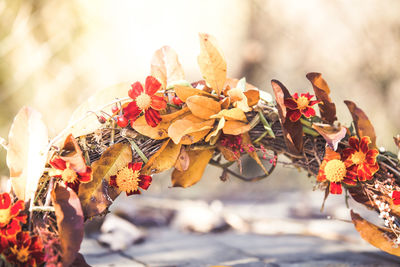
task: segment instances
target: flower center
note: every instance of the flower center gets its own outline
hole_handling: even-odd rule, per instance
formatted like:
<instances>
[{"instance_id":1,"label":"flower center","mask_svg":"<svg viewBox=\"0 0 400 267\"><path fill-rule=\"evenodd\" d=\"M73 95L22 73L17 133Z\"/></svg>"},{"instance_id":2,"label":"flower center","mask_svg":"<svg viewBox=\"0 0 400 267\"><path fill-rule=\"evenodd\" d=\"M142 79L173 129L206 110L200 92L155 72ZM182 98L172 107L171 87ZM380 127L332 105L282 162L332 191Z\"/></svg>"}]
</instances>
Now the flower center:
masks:
<instances>
[{"instance_id":1,"label":"flower center","mask_svg":"<svg viewBox=\"0 0 400 267\"><path fill-rule=\"evenodd\" d=\"M136 103L139 109L144 110L145 110L150 107L151 103L151 97L145 93L143 91L136 99Z\"/></svg>"},{"instance_id":2,"label":"flower center","mask_svg":"<svg viewBox=\"0 0 400 267\"><path fill-rule=\"evenodd\" d=\"M19 249L15 246L12 248L10 248L11 252L15 255L16 255L18 261L21 263L27 262L29 255L29 247L24 247Z\"/></svg>"},{"instance_id":3,"label":"flower center","mask_svg":"<svg viewBox=\"0 0 400 267\"><path fill-rule=\"evenodd\" d=\"M326 164L325 169L324 169L327 180L328 180L331 182L338 182L342 181L345 176L347 171L346 168L345 164L340 160L336 159L333 159Z\"/></svg>"},{"instance_id":4,"label":"flower center","mask_svg":"<svg viewBox=\"0 0 400 267\"><path fill-rule=\"evenodd\" d=\"M139 183L140 181L139 176L139 172L138 170L134 171L127 167L125 167L118 171L116 179L116 183L118 187L122 190L126 192L132 192L136 191L139 187Z\"/></svg>"},{"instance_id":5,"label":"flower center","mask_svg":"<svg viewBox=\"0 0 400 267\"><path fill-rule=\"evenodd\" d=\"M68 163L67 162L67 167L62 173L62 178L64 182L70 183L74 183L78 177L76 172L70 168Z\"/></svg>"},{"instance_id":6,"label":"flower center","mask_svg":"<svg viewBox=\"0 0 400 267\"><path fill-rule=\"evenodd\" d=\"M307 106L308 108L309 102L310 102L308 98L304 96L300 96L297 100L298 108L301 110L306 108Z\"/></svg>"},{"instance_id":7,"label":"flower center","mask_svg":"<svg viewBox=\"0 0 400 267\"><path fill-rule=\"evenodd\" d=\"M363 152L357 151L359 152L355 152L352 156L351 160L352 160L354 164L358 165L362 163L363 162L364 162L366 156Z\"/></svg>"},{"instance_id":8,"label":"flower center","mask_svg":"<svg viewBox=\"0 0 400 267\"><path fill-rule=\"evenodd\" d=\"M7 209L0 209L0 224L8 224L10 220L10 207Z\"/></svg>"}]
</instances>

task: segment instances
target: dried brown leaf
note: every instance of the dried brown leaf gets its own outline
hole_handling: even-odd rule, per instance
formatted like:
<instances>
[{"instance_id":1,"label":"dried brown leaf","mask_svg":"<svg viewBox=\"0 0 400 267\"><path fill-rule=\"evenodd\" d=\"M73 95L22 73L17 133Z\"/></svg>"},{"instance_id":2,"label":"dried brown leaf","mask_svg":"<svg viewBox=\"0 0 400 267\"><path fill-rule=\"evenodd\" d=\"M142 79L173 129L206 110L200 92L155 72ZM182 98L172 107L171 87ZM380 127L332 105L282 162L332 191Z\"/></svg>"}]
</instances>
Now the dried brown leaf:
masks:
<instances>
[{"instance_id":1,"label":"dried brown leaf","mask_svg":"<svg viewBox=\"0 0 400 267\"><path fill-rule=\"evenodd\" d=\"M159 173L169 169L173 167L177 161L178 156L181 150L181 144L176 144L169 138L163 145L158 152L152 156L143 168L140 174L150 174Z\"/></svg>"},{"instance_id":2,"label":"dried brown leaf","mask_svg":"<svg viewBox=\"0 0 400 267\"><path fill-rule=\"evenodd\" d=\"M374 128L372 124L363 110L360 109L355 103L351 101L345 100L344 102L347 106L352 116L355 126L357 134L361 139L364 136L369 136L371 140L372 143L370 145L371 149L376 147L376 137Z\"/></svg>"},{"instance_id":3,"label":"dried brown leaf","mask_svg":"<svg viewBox=\"0 0 400 267\"><path fill-rule=\"evenodd\" d=\"M204 150L188 151L189 159L190 163L188 169L185 171L180 171L175 169L172 174L172 186L177 187L183 187L185 188L193 185L199 181L202 177L204 171L209 162L212 157L214 150L208 149L209 150Z\"/></svg>"},{"instance_id":4,"label":"dried brown leaf","mask_svg":"<svg viewBox=\"0 0 400 267\"><path fill-rule=\"evenodd\" d=\"M221 91L223 90L226 79L227 65L222 52L219 48L215 39L215 38L207 34L201 33L199 34L200 42L200 46L201 50L198 59L198 63L202 74L204 79L210 87L216 91L217 95L220 95Z\"/></svg>"},{"instance_id":5,"label":"dried brown leaf","mask_svg":"<svg viewBox=\"0 0 400 267\"><path fill-rule=\"evenodd\" d=\"M237 108L234 108L230 109L224 109L222 110L217 114L210 116L211 118L218 119L223 118L226 120L236 120L244 122L247 122L247 119L245 114L241 109Z\"/></svg>"},{"instance_id":6,"label":"dried brown leaf","mask_svg":"<svg viewBox=\"0 0 400 267\"><path fill-rule=\"evenodd\" d=\"M48 135L47 130L40 113L33 109L28 107L23 107L15 117L9 133L8 142L9 142L7 154L7 166L9 167L12 187L18 199L28 201L36 191L39 180L43 173L47 158Z\"/></svg>"},{"instance_id":7,"label":"dried brown leaf","mask_svg":"<svg viewBox=\"0 0 400 267\"><path fill-rule=\"evenodd\" d=\"M85 173L87 168L86 163L83 154L79 145L76 139L71 134L69 135L68 135L64 142L64 144L61 149L65 152L64 153L61 157L65 161L69 162L72 169L79 173Z\"/></svg>"},{"instance_id":8,"label":"dried brown leaf","mask_svg":"<svg viewBox=\"0 0 400 267\"><path fill-rule=\"evenodd\" d=\"M313 123L312 128L316 130L319 134L321 134L327 143L332 149L336 151L338 145L341 140L345 137L347 132L347 128L342 126L338 127L337 127L330 125L321 124Z\"/></svg>"},{"instance_id":9,"label":"dried brown leaf","mask_svg":"<svg viewBox=\"0 0 400 267\"><path fill-rule=\"evenodd\" d=\"M289 152L296 154L301 154L303 150L303 131L302 126L300 121L293 122L288 118L286 118L287 111L284 102L284 98L290 98L291 96L289 92L285 86L280 82L276 80L272 80L271 82L275 96L280 120L284 134L285 142Z\"/></svg>"},{"instance_id":10,"label":"dried brown leaf","mask_svg":"<svg viewBox=\"0 0 400 267\"><path fill-rule=\"evenodd\" d=\"M159 49L155 52L151 61L151 75L157 78L162 84L164 88L168 88L171 83L175 81L184 80L184 72L180 63L178 59L178 55L176 53L171 47L167 46L163 46L163 47Z\"/></svg>"},{"instance_id":11,"label":"dried brown leaf","mask_svg":"<svg viewBox=\"0 0 400 267\"><path fill-rule=\"evenodd\" d=\"M79 197L82 204L82 208L84 212L85 218L90 218L103 212L111 205L113 200L119 195L120 191L114 187L109 186L109 176L116 175L117 171L126 166L130 162L132 161L132 150L129 144L117 143L106 150L101 156L99 160L94 162L92 165L93 180L89 183L81 184L79 188Z\"/></svg>"},{"instance_id":12,"label":"dried brown leaf","mask_svg":"<svg viewBox=\"0 0 400 267\"><path fill-rule=\"evenodd\" d=\"M321 118L325 121L330 124L337 120L336 113L336 108L329 95L330 94L330 90L328 85L324 79L322 77L320 73L308 73L306 76L313 86L314 91L317 99L318 100L322 101L323 102L319 104L318 103L321 116Z\"/></svg>"},{"instance_id":13,"label":"dried brown leaf","mask_svg":"<svg viewBox=\"0 0 400 267\"><path fill-rule=\"evenodd\" d=\"M189 155L185 148L185 147L182 146L177 160L176 159L175 168L176 169L183 172L184 171L185 171L189 168L190 160Z\"/></svg>"},{"instance_id":14,"label":"dried brown leaf","mask_svg":"<svg viewBox=\"0 0 400 267\"><path fill-rule=\"evenodd\" d=\"M172 123L168 129L168 134L174 142L176 144L190 144L195 143L202 139L209 132L213 125L215 120L214 119L208 120L203 120L197 117L192 114L189 114L181 119L177 120Z\"/></svg>"},{"instance_id":15,"label":"dried brown leaf","mask_svg":"<svg viewBox=\"0 0 400 267\"><path fill-rule=\"evenodd\" d=\"M70 266L74 261L78 254L84 233L84 220L83 213L79 199L73 190L60 184L57 184L51 193L52 201L54 205L58 229L61 245L61 257L63 266Z\"/></svg>"},{"instance_id":16,"label":"dried brown leaf","mask_svg":"<svg viewBox=\"0 0 400 267\"><path fill-rule=\"evenodd\" d=\"M389 240L395 237L393 233L387 229L377 226L369 222L364 219L358 214L352 211L351 212L351 217L356 229L360 234L362 238L372 245L388 253L393 255L400 256L400 247L395 246L395 244Z\"/></svg>"},{"instance_id":17,"label":"dried brown leaf","mask_svg":"<svg viewBox=\"0 0 400 267\"><path fill-rule=\"evenodd\" d=\"M174 91L177 96L180 99L184 102L186 102L187 98L198 95L201 96L213 97L211 94L205 91L187 86L177 85L174 86Z\"/></svg>"},{"instance_id":18,"label":"dried brown leaf","mask_svg":"<svg viewBox=\"0 0 400 267\"><path fill-rule=\"evenodd\" d=\"M240 121L230 120L232 121L226 121L224 126L223 129L222 128L224 134L235 135L239 135L248 132L250 129L250 125Z\"/></svg>"}]
</instances>

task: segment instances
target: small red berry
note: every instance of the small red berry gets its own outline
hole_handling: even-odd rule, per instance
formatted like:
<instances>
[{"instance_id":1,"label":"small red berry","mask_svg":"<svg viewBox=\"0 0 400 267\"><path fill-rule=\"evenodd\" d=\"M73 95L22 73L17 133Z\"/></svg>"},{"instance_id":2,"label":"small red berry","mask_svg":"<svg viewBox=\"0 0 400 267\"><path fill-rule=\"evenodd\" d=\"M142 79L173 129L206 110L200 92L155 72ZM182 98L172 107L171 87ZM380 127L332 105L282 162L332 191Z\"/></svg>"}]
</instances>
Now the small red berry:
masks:
<instances>
[{"instance_id":1,"label":"small red berry","mask_svg":"<svg viewBox=\"0 0 400 267\"><path fill-rule=\"evenodd\" d=\"M120 116L118 116L117 119L117 125L122 128L126 127L128 125L129 121L127 118L122 115Z\"/></svg>"},{"instance_id":2,"label":"small red berry","mask_svg":"<svg viewBox=\"0 0 400 267\"><path fill-rule=\"evenodd\" d=\"M104 124L106 122L106 118L103 116L99 116L97 117L99 122L99 123Z\"/></svg>"},{"instance_id":3,"label":"small red berry","mask_svg":"<svg viewBox=\"0 0 400 267\"><path fill-rule=\"evenodd\" d=\"M118 112L119 110L118 106L116 104L112 106L112 112L113 114Z\"/></svg>"},{"instance_id":4,"label":"small red berry","mask_svg":"<svg viewBox=\"0 0 400 267\"><path fill-rule=\"evenodd\" d=\"M182 105L183 103L183 102L179 97L175 96L172 100L173 104L177 105L178 106Z\"/></svg>"}]
</instances>

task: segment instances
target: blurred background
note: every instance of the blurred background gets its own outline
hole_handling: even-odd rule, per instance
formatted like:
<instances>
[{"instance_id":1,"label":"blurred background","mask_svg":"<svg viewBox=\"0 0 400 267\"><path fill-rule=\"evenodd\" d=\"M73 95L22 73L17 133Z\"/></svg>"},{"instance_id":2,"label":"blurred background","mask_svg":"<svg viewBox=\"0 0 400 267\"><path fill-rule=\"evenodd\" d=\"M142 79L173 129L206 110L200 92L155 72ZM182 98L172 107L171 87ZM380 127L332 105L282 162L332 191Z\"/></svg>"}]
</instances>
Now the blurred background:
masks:
<instances>
[{"instance_id":1,"label":"blurred background","mask_svg":"<svg viewBox=\"0 0 400 267\"><path fill-rule=\"evenodd\" d=\"M263 0L177 1L98 1L94 2L80 1L0 0L0 136L6 139L13 117L23 105L31 106L42 112L52 137L65 127L74 109L97 90L122 82L132 82L145 79L150 71L150 61L154 51L164 45L169 45L176 50L189 81L198 80L201 76L197 64L197 56L199 52L198 32L208 32L216 37L226 57L229 76L238 78L246 76L248 81L265 91L271 92L270 79L279 79L293 92L304 92L312 89L304 74L312 71L321 72L331 87L331 95L337 106L340 121L348 126L351 118L342 100L351 99L366 111L377 132L379 145L395 151L392 136L400 132L400 106L398 102L400 95L400 21L398 15L400 2L395 0L377 1L329 1ZM238 186L238 194L249 194L241 187L262 192L268 188L295 189L304 187L308 190L311 185L299 172L280 168L269 180L255 185L245 185L241 182L228 182L232 187ZM230 190L223 190L214 169L200 184L182 195L222 195ZM170 180L164 179L161 184L153 186L153 194L166 193ZM7 177L8 171L5 165L5 150L0 150L0 174Z\"/></svg>"},{"instance_id":2,"label":"blurred background","mask_svg":"<svg viewBox=\"0 0 400 267\"><path fill-rule=\"evenodd\" d=\"M339 120L348 127L351 117L342 100L352 100L365 111L374 125L378 137L377 144L395 151L392 136L400 132L400 63L400 0L352 0L321 1L315 0L262 0L144 1L114 0L90 1L0 0L0 136L6 139L14 116L22 106L27 105L39 110L48 126L50 135L54 136L65 127L74 109L97 90L122 82L143 81L150 72L150 61L154 51L164 45L170 45L178 54L188 80L193 81L202 78L196 62L199 51L198 32L206 32L216 37L228 63L228 75L237 78L246 76L247 81L268 92L272 92L269 80L277 79L284 83L293 93L310 91L312 87L304 75L309 72L321 72L332 90L331 96L336 103ZM273 200L286 200L296 205L275 206L272 213L262 208L269 216L299 216L311 206L318 211L324 192L309 193L314 181L307 178L305 173L291 168L280 166L267 180L250 184L230 179L225 183L219 180L220 172L210 167L200 182L189 189L170 188L169 173L156 177L146 196L153 197L202 199L210 202L215 199L248 201L252 205L241 207L244 213L262 203ZM8 176L5 161L5 150L0 148L0 176ZM214 203L210 210L221 210L221 203ZM290 213L274 213L280 209ZM289 193L295 191L299 194L294 197ZM298 205L297 211L290 210Z\"/></svg>"}]
</instances>

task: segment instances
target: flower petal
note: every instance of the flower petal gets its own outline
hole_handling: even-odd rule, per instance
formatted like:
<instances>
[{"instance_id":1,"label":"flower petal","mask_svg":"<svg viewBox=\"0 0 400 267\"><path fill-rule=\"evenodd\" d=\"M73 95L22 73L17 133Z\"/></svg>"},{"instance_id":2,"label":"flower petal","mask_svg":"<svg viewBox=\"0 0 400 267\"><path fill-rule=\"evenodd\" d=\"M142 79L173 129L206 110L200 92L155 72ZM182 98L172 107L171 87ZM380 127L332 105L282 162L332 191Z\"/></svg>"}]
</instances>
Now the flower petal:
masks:
<instances>
[{"instance_id":1,"label":"flower petal","mask_svg":"<svg viewBox=\"0 0 400 267\"><path fill-rule=\"evenodd\" d=\"M140 175L139 180L140 178L139 187L140 187L145 190L147 190L149 186L150 186L152 181L152 177L147 175Z\"/></svg>"},{"instance_id":2,"label":"flower petal","mask_svg":"<svg viewBox=\"0 0 400 267\"><path fill-rule=\"evenodd\" d=\"M360 149L363 153L367 153L369 149L368 146L371 142L371 140L369 136L366 136L362 137L362 138L360 142Z\"/></svg>"},{"instance_id":3,"label":"flower petal","mask_svg":"<svg viewBox=\"0 0 400 267\"><path fill-rule=\"evenodd\" d=\"M6 235L11 236L15 235L16 234L21 231L21 227L18 220L12 219L6 227Z\"/></svg>"},{"instance_id":4,"label":"flower petal","mask_svg":"<svg viewBox=\"0 0 400 267\"><path fill-rule=\"evenodd\" d=\"M12 206L10 210L11 216L15 216L18 215L20 211L23 211L25 207L24 202L25 201L20 200L18 201L14 204Z\"/></svg>"},{"instance_id":5,"label":"flower petal","mask_svg":"<svg viewBox=\"0 0 400 267\"><path fill-rule=\"evenodd\" d=\"M78 174L78 178L81 183L87 183L91 181L92 181L92 169L89 167L87 167L86 172L82 173L76 173Z\"/></svg>"},{"instance_id":6,"label":"flower petal","mask_svg":"<svg viewBox=\"0 0 400 267\"><path fill-rule=\"evenodd\" d=\"M128 168L129 168L133 171L137 171L141 170L142 166L143 163L141 162L134 163L132 162L130 163L128 163Z\"/></svg>"},{"instance_id":7,"label":"flower petal","mask_svg":"<svg viewBox=\"0 0 400 267\"><path fill-rule=\"evenodd\" d=\"M142 193L138 190L134 191L126 192L126 195L129 196L135 194L140 194Z\"/></svg>"},{"instance_id":8,"label":"flower petal","mask_svg":"<svg viewBox=\"0 0 400 267\"><path fill-rule=\"evenodd\" d=\"M314 101L310 101L308 105L310 106L314 106L313 105L321 103L323 101L316 100L312 100Z\"/></svg>"},{"instance_id":9,"label":"flower petal","mask_svg":"<svg viewBox=\"0 0 400 267\"><path fill-rule=\"evenodd\" d=\"M292 95L293 99L297 100L299 97L297 91L296 93Z\"/></svg>"},{"instance_id":10,"label":"flower petal","mask_svg":"<svg viewBox=\"0 0 400 267\"><path fill-rule=\"evenodd\" d=\"M294 110L298 109L298 105L296 101L292 98L287 98L285 99L284 100L284 105L288 108Z\"/></svg>"},{"instance_id":11,"label":"flower petal","mask_svg":"<svg viewBox=\"0 0 400 267\"><path fill-rule=\"evenodd\" d=\"M353 136L349 138L349 144L351 147L357 151L359 151L359 139L357 137Z\"/></svg>"},{"instance_id":12,"label":"flower petal","mask_svg":"<svg viewBox=\"0 0 400 267\"><path fill-rule=\"evenodd\" d=\"M66 161L58 157L54 157L49 163L55 168L61 170L65 170L66 168Z\"/></svg>"},{"instance_id":13,"label":"flower petal","mask_svg":"<svg viewBox=\"0 0 400 267\"><path fill-rule=\"evenodd\" d=\"M353 186L357 184L357 181L353 180L354 179L350 179L346 177L345 177L342 182L346 184L347 185Z\"/></svg>"},{"instance_id":14,"label":"flower petal","mask_svg":"<svg viewBox=\"0 0 400 267\"><path fill-rule=\"evenodd\" d=\"M305 108L307 109L301 110L301 113L307 118L308 118L312 117L316 115L316 113L314 109L310 107Z\"/></svg>"},{"instance_id":15,"label":"flower petal","mask_svg":"<svg viewBox=\"0 0 400 267\"><path fill-rule=\"evenodd\" d=\"M7 193L3 193L1 194L0 195L0 209L8 209L10 207L11 203L11 199L9 194Z\"/></svg>"},{"instance_id":16,"label":"flower petal","mask_svg":"<svg viewBox=\"0 0 400 267\"><path fill-rule=\"evenodd\" d=\"M118 176L114 175L112 176L110 176L109 183L110 187L111 186L119 187L118 186L116 182L116 177Z\"/></svg>"},{"instance_id":17,"label":"flower petal","mask_svg":"<svg viewBox=\"0 0 400 267\"><path fill-rule=\"evenodd\" d=\"M161 87L161 83L155 78L153 76L149 76L146 78L145 85L145 90L146 94L147 94L151 96L155 94Z\"/></svg>"},{"instance_id":18,"label":"flower petal","mask_svg":"<svg viewBox=\"0 0 400 267\"><path fill-rule=\"evenodd\" d=\"M150 125L152 127L156 127L161 121L161 117L159 111L155 110L151 108L149 108L149 109L145 111L145 119L148 125Z\"/></svg>"},{"instance_id":19,"label":"flower petal","mask_svg":"<svg viewBox=\"0 0 400 267\"><path fill-rule=\"evenodd\" d=\"M130 86L132 87L130 88L133 88L128 91L129 98L130 96L133 99L135 99L144 91L143 88L142 84L140 82L136 82Z\"/></svg>"},{"instance_id":20,"label":"flower petal","mask_svg":"<svg viewBox=\"0 0 400 267\"><path fill-rule=\"evenodd\" d=\"M376 163L376 158L379 153L380 152L376 149L372 149L367 152L366 157L365 159L368 164L372 165Z\"/></svg>"},{"instance_id":21,"label":"flower petal","mask_svg":"<svg viewBox=\"0 0 400 267\"><path fill-rule=\"evenodd\" d=\"M141 111L137 105L135 101L133 101L129 103L128 106L123 109L123 113L125 118L132 120L136 120L136 118L140 115Z\"/></svg>"},{"instance_id":22,"label":"flower petal","mask_svg":"<svg viewBox=\"0 0 400 267\"><path fill-rule=\"evenodd\" d=\"M333 194L341 194L342 192L342 186L340 182L336 183L332 183L331 181L330 186L330 193Z\"/></svg>"},{"instance_id":23,"label":"flower petal","mask_svg":"<svg viewBox=\"0 0 400 267\"><path fill-rule=\"evenodd\" d=\"M289 116L290 121L295 122L299 120L301 116L301 112L298 110L288 110L287 115L288 118Z\"/></svg>"},{"instance_id":24,"label":"flower petal","mask_svg":"<svg viewBox=\"0 0 400 267\"><path fill-rule=\"evenodd\" d=\"M166 108L167 104L167 103L163 97L155 95L151 96L151 107L156 110L161 110Z\"/></svg>"}]
</instances>

